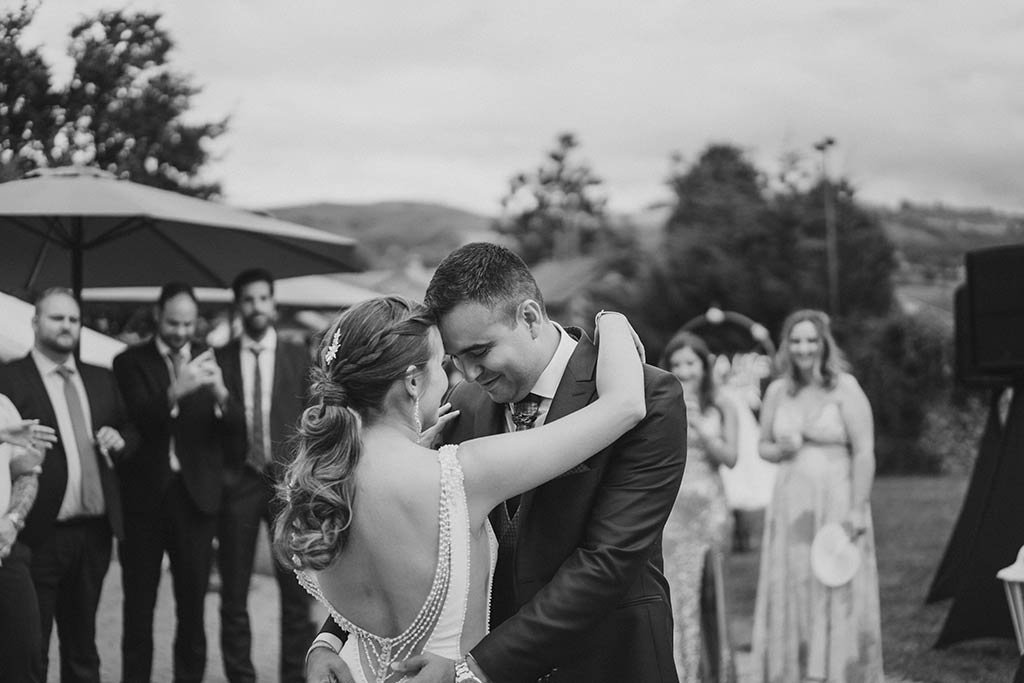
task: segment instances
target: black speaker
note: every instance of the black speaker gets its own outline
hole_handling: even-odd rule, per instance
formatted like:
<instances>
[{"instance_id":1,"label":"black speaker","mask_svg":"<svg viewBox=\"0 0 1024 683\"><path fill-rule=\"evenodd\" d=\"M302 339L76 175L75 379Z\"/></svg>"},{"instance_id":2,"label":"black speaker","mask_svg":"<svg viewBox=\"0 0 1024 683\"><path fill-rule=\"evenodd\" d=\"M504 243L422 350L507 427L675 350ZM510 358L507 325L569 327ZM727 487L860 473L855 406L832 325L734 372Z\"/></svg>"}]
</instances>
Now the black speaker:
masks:
<instances>
[{"instance_id":1,"label":"black speaker","mask_svg":"<svg viewBox=\"0 0 1024 683\"><path fill-rule=\"evenodd\" d=\"M1011 375L1004 373L986 373L979 370L974 361L974 347L970 300L967 285L960 285L954 293L955 353L954 362L955 377L957 381L965 386L983 388L1004 386L1012 379Z\"/></svg>"},{"instance_id":2,"label":"black speaker","mask_svg":"<svg viewBox=\"0 0 1024 683\"><path fill-rule=\"evenodd\" d=\"M1024 244L984 249L968 252L965 258L967 282L958 311L958 345L964 344L965 364L969 375L1024 377ZM967 322L965 334L960 333L961 312Z\"/></svg>"}]
</instances>

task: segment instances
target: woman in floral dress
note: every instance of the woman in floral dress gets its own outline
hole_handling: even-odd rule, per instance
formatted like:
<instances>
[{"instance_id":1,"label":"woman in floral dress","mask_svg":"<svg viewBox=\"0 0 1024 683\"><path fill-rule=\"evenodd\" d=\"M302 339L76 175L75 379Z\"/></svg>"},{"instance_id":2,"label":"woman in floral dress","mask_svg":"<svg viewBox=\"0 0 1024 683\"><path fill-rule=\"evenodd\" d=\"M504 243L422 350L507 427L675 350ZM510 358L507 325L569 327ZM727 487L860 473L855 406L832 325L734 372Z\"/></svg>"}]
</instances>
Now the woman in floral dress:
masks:
<instances>
[{"instance_id":1,"label":"woman in floral dress","mask_svg":"<svg viewBox=\"0 0 1024 683\"><path fill-rule=\"evenodd\" d=\"M753 681L760 683L793 683L816 681L835 683L883 683L878 583L869 499L875 466L871 407L856 379L845 371L846 365L830 331L828 316L820 311L806 310L793 313L784 323L777 363L779 377L767 389L761 415L762 435L759 452L767 460L779 463L774 493L766 514L753 632ZM858 570L848 583L831 589L813 575L811 565L811 545L817 531L826 523L841 523L862 556Z\"/></svg>"}]
</instances>

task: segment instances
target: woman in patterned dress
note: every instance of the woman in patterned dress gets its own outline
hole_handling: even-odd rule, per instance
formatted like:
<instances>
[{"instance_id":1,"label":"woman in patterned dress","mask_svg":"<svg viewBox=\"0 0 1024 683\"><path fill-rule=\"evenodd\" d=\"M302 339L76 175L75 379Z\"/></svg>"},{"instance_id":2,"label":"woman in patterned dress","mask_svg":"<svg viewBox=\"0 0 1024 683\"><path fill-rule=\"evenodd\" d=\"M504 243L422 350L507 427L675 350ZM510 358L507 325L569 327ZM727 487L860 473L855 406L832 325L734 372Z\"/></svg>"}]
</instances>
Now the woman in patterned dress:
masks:
<instances>
[{"instance_id":1,"label":"woman in patterned dress","mask_svg":"<svg viewBox=\"0 0 1024 683\"><path fill-rule=\"evenodd\" d=\"M764 459L779 463L773 498L766 513L753 633L753 681L760 683L794 683L817 680L832 683L883 683L878 583L869 499L875 466L871 406L855 378L847 373L844 359L832 336L827 315L820 311L804 310L791 314L784 323L777 363L778 378L767 389L761 415L762 435L759 451ZM851 581L834 589L822 584L811 571L810 548L815 535L824 523L841 523L860 551L861 562Z\"/></svg>"},{"instance_id":2,"label":"woman in patterned dress","mask_svg":"<svg viewBox=\"0 0 1024 683\"><path fill-rule=\"evenodd\" d=\"M664 531L665 574L670 583L674 622L674 652L680 683L714 683L735 681L735 674L729 636L722 563L731 535L731 519L718 466L732 467L737 461L738 416L732 403L717 400L712 370L712 358L706 343L698 336L681 331L667 344L661 365L674 374L683 386L688 424L686 467L677 499Z\"/></svg>"}]
</instances>

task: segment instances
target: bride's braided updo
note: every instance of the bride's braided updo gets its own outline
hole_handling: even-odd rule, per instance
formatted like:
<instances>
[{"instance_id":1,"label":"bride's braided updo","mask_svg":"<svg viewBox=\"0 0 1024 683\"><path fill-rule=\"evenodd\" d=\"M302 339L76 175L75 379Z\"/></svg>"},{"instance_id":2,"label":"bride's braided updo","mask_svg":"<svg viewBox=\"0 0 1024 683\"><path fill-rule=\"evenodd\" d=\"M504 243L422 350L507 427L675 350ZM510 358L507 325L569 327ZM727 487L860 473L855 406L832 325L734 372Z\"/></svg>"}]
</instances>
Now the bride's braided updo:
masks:
<instances>
[{"instance_id":1,"label":"bride's braided updo","mask_svg":"<svg viewBox=\"0 0 1024 683\"><path fill-rule=\"evenodd\" d=\"M361 455L361 427L378 419L384 410L385 399L394 382L403 379L409 367L423 368L431 358L428 330L433 324L422 307L399 297L383 297L362 303L342 313L326 331L311 372L310 406L303 413L295 440L295 455L276 488L281 508L274 525L275 552L287 566L320 570L331 563L344 546L351 521L355 494L354 471Z\"/></svg>"}]
</instances>

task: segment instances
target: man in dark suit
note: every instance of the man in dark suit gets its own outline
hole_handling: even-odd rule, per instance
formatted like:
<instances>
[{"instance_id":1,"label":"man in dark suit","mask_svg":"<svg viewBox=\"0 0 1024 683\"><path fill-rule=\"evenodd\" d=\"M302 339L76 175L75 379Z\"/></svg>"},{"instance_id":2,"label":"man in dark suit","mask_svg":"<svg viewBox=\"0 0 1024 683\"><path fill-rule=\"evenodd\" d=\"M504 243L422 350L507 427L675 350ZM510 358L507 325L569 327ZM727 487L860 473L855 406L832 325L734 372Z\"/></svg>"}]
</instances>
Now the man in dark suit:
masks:
<instances>
[{"instance_id":1,"label":"man in dark suit","mask_svg":"<svg viewBox=\"0 0 1024 683\"><path fill-rule=\"evenodd\" d=\"M680 383L670 375L650 366L644 368L648 416L634 429L575 469L492 511L491 520L501 544L491 597L491 631L456 668L456 680L522 683L536 681L676 683L677 678L672 652L672 623L668 584L662 572L661 533L676 496L685 463L686 423ZM447 442L454 442L554 420L586 405L595 395L596 348L583 334L560 327L546 317L541 293L523 261L508 249L490 244L470 244L455 251L440 264L428 288L426 302L437 317L445 348L467 380L452 391L450 401L461 413ZM309 654L308 681L321 680L328 671L345 680L339 661L329 650L339 647L341 633L329 619ZM418 656L407 661L411 671L427 664L414 680L451 683L452 662ZM526 424L521 419L527 412L534 417Z\"/></svg>"},{"instance_id":2,"label":"man in dark suit","mask_svg":"<svg viewBox=\"0 0 1024 683\"><path fill-rule=\"evenodd\" d=\"M22 416L56 428L59 439L43 461L38 480L38 493L17 540L31 551L31 573L38 600L42 638L42 680L45 680L51 630L56 619L60 644L61 682L99 682L99 656L95 641L95 616L112 551L112 535L123 538L123 521L119 488L113 464L128 460L138 444L138 435L130 424L114 376L109 370L75 361L74 354L81 332L80 308L71 291L64 289L49 289L38 298L33 319L34 346L29 355L0 368L0 393L7 395Z\"/></svg>"},{"instance_id":3,"label":"man in dark suit","mask_svg":"<svg viewBox=\"0 0 1024 683\"><path fill-rule=\"evenodd\" d=\"M288 442L304 408L310 355L306 347L280 337L275 330L276 312L273 277L262 268L240 272L233 284L235 306L243 324L243 334L223 348L223 365L226 384L232 396L245 407L248 440L238 466L226 473L225 500L219 523L218 567L221 579L221 645L226 676L231 683L250 683L256 679L251 656L252 639L247 602L261 520L272 528L274 486L291 455ZM273 562L281 603L280 680L284 683L303 682L303 659L315 627L311 620L308 596L298 583L294 572Z\"/></svg>"},{"instance_id":4,"label":"man in dark suit","mask_svg":"<svg viewBox=\"0 0 1024 683\"><path fill-rule=\"evenodd\" d=\"M241 407L232 402L212 349L202 350L193 339L198 310L194 294L188 285L173 283L163 287L156 307L157 327L155 338L125 351L114 359L114 370L132 416L143 436L138 456L119 467L126 518L125 541L119 546L124 590L122 652L122 681L150 681L153 651L153 616L165 551L169 557L177 615L173 664L175 681L201 681L206 661L204 606L213 554L212 545L222 498L222 481L226 455L237 450L232 441L244 438L244 418Z\"/></svg>"}]
</instances>

